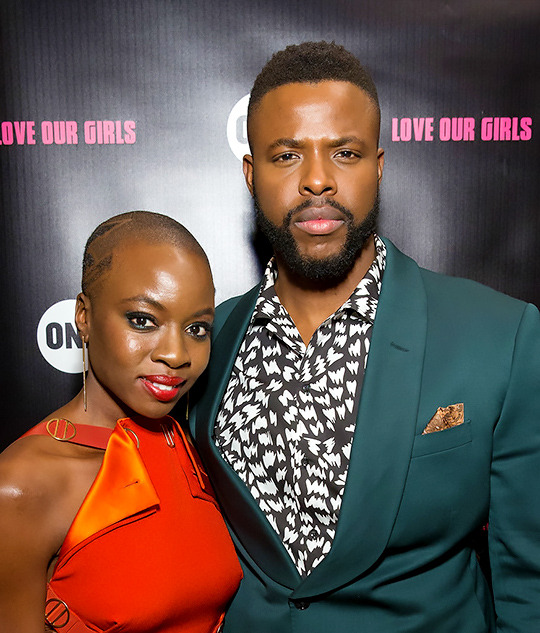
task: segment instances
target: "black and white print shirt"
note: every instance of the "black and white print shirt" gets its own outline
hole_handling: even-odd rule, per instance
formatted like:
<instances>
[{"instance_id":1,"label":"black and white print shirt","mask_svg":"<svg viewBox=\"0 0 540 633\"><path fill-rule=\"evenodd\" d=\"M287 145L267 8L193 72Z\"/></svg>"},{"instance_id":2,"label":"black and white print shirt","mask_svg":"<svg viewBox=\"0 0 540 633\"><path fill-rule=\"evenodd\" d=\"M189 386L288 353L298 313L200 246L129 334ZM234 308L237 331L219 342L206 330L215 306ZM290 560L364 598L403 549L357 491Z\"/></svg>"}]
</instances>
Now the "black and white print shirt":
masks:
<instances>
[{"instance_id":1,"label":"black and white print shirt","mask_svg":"<svg viewBox=\"0 0 540 633\"><path fill-rule=\"evenodd\" d=\"M279 535L301 575L305 576L323 560L333 544L348 469L359 399L386 259L386 247L376 235L376 257L370 268L347 301L320 325L306 347L293 321L277 297L274 287L277 271L272 259L266 270L253 315L236 359L216 422L216 442L223 456L246 484L270 523Z\"/></svg>"}]
</instances>

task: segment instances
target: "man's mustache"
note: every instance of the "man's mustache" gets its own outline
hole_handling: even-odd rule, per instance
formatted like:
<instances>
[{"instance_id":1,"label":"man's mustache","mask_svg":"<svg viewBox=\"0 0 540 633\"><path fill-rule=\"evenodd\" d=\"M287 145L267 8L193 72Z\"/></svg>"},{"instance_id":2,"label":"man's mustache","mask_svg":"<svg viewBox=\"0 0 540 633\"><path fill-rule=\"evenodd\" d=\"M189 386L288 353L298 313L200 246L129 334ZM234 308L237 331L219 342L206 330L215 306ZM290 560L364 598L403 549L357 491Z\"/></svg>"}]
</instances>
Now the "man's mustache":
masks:
<instances>
[{"instance_id":1,"label":"man's mustache","mask_svg":"<svg viewBox=\"0 0 540 633\"><path fill-rule=\"evenodd\" d=\"M354 217L351 211L332 198L324 197L322 198L309 198L305 200L300 204L289 210L283 221L283 227L287 228L290 226L293 216L308 208L312 207L314 208L327 206L334 208L344 215L348 222L354 222Z\"/></svg>"}]
</instances>

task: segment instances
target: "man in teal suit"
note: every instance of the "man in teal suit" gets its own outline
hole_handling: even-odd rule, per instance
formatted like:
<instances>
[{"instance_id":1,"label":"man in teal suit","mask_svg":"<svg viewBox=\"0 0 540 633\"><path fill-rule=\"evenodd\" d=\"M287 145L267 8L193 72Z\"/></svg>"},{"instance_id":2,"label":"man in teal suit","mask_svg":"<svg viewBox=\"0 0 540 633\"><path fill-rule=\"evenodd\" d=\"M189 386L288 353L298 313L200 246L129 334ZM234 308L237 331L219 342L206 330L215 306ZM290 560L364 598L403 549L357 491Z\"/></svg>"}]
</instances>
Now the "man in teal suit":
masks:
<instances>
[{"instance_id":1,"label":"man in teal suit","mask_svg":"<svg viewBox=\"0 0 540 633\"><path fill-rule=\"evenodd\" d=\"M289 47L274 56L255 80L248 113L248 132L251 154L244 157L244 176L255 203L258 225L273 246L274 255L259 287L220 306L216 315L215 338L206 388L192 415L194 437L209 471L240 556L245 576L225 621L225 633L518 633L540 632L540 317L537 309L472 282L427 272L375 233L384 152L378 146L380 112L375 85L356 59L341 47L321 42ZM479 563L475 546L478 533L487 522L492 591Z\"/></svg>"}]
</instances>

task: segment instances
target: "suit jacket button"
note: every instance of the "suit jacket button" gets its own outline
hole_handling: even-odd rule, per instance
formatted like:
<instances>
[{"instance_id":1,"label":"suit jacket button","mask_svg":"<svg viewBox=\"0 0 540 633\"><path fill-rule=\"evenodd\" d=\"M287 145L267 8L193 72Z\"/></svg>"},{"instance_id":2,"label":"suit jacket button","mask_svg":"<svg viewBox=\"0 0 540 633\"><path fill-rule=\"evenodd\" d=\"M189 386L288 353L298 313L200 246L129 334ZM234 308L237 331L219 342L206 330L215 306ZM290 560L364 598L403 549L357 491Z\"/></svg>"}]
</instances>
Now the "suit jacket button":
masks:
<instances>
[{"instance_id":1,"label":"suit jacket button","mask_svg":"<svg viewBox=\"0 0 540 633\"><path fill-rule=\"evenodd\" d=\"M293 599L289 600L289 604L292 604L295 608L299 610L303 610L307 609L310 605L310 601L303 599Z\"/></svg>"}]
</instances>

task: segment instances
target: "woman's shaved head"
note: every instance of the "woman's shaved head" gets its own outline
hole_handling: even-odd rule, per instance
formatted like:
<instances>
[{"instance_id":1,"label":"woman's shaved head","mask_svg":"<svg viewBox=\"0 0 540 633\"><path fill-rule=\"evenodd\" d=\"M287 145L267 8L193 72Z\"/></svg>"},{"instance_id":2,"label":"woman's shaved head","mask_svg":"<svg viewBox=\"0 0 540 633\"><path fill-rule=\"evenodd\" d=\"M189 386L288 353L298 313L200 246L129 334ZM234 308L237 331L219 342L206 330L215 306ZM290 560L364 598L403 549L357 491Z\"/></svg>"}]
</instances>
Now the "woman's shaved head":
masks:
<instances>
[{"instance_id":1,"label":"woman's shaved head","mask_svg":"<svg viewBox=\"0 0 540 633\"><path fill-rule=\"evenodd\" d=\"M161 242L171 244L181 249L193 251L208 263L205 252L190 232L181 224L169 216L146 211L130 211L112 217L102 223L93 231L86 244L84 252L82 270L82 290L85 295L92 296L94 286L112 266L114 249L129 241Z\"/></svg>"}]
</instances>

